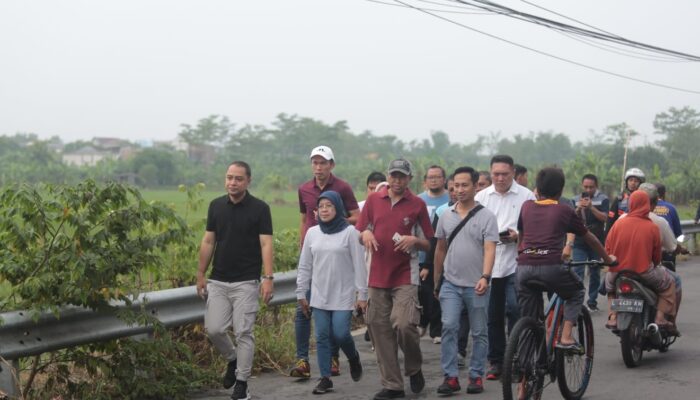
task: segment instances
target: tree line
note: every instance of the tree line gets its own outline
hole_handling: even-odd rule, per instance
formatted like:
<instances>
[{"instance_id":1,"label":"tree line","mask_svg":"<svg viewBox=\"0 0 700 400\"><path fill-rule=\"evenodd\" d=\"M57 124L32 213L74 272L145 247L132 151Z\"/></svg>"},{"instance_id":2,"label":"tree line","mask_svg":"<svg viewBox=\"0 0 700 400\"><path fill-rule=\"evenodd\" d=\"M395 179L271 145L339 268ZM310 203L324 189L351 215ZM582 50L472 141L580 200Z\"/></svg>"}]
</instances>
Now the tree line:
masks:
<instances>
[{"instance_id":1,"label":"tree line","mask_svg":"<svg viewBox=\"0 0 700 400\"><path fill-rule=\"evenodd\" d=\"M467 144L452 142L445 131L433 131L426 139L405 141L394 135L379 135L370 131L352 132L345 120L330 124L312 118L280 113L270 125L235 125L226 116L212 115L201 119L193 125L183 124L177 136L192 148L200 147L214 149L208 157L195 157L171 147L142 148L129 158L121 160L104 160L92 167L79 167L63 164L59 153L53 150L51 144L58 139L38 140L36 135L20 134L0 136L0 183L29 182L76 183L86 179L108 181L125 174L132 174L140 187L166 187L203 182L209 187L218 188L222 186L221 167L236 159L245 160L253 166L254 188L268 193L279 193L296 188L298 184L310 178L308 156L310 149L321 144L331 146L337 155L335 173L348 181L358 190L362 190L366 176L373 170L383 171L390 160L397 157L405 157L415 165L417 177L421 177L428 166L435 164L445 167L448 171L460 165L469 165L486 170L492 154L508 154L534 172L545 165L557 165L564 169L567 179L567 195L577 191L581 176L592 172L599 177L601 189L612 196L619 191L626 140L639 134L625 123L610 125L581 141L574 141L564 132L531 132L508 138L496 133L478 136L476 140ZM688 203L700 195L700 113L691 107L675 108L656 114L653 124L655 141L628 149L626 166L644 169L649 181L666 183L670 198L679 203ZM416 190L420 190L420 178L413 181ZM75 148L77 143L67 143L66 148Z\"/></svg>"}]
</instances>

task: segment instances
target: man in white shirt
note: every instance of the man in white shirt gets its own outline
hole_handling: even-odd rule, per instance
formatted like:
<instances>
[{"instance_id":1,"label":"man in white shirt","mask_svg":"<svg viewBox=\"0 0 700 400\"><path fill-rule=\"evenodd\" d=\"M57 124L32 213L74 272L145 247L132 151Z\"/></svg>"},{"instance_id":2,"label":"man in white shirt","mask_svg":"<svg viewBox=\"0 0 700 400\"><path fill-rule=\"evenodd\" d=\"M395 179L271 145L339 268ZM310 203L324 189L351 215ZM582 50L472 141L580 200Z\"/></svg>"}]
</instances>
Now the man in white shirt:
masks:
<instances>
[{"instance_id":1,"label":"man in white shirt","mask_svg":"<svg viewBox=\"0 0 700 400\"><path fill-rule=\"evenodd\" d=\"M487 372L487 380L497 380L501 373L506 342L505 327L505 318L508 317L508 330L510 331L520 315L515 288L517 245L518 236L517 225L521 207L526 200L535 200L534 194L528 189L520 185L514 181L515 171L513 158L507 155L497 155L491 158L490 167L492 185L477 193L475 200L497 216L500 241L496 249L496 257L492 275L491 290L489 303L488 322L489 351L488 358L490 366Z\"/></svg>"}]
</instances>

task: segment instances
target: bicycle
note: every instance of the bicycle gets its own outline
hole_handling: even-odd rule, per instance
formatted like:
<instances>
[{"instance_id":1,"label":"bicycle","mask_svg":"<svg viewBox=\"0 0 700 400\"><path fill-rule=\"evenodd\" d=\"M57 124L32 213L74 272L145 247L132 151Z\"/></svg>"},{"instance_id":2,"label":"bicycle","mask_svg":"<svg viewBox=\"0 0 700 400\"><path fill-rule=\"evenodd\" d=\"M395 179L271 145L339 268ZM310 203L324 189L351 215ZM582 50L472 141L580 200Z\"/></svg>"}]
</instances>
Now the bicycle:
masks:
<instances>
[{"instance_id":1,"label":"bicycle","mask_svg":"<svg viewBox=\"0 0 700 400\"><path fill-rule=\"evenodd\" d=\"M560 336L563 323L563 301L555 292L544 311L545 321L539 321L531 317L522 317L516 324L510 333L504 356L503 370L501 377L504 400L513 400L540 399L545 385L545 378L550 377L548 385L557 381L562 396L568 400L578 400L583 396L588 386L593 367L594 345L593 325L589 311L585 307L581 307L577 322L572 333L574 337L582 346L581 351L562 350L555 348ZM601 261L569 261L564 264L569 268L584 265L601 266L608 265ZM530 284L545 292L551 290L542 283L534 282Z\"/></svg>"}]
</instances>

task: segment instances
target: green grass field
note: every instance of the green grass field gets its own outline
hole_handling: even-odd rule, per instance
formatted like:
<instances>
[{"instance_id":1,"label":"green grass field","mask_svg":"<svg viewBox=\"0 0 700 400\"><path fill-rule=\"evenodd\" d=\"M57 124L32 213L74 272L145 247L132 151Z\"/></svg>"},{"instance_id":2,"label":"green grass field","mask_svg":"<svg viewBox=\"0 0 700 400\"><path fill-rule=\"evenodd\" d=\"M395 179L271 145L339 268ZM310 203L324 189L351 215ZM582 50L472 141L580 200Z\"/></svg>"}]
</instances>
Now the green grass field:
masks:
<instances>
[{"instance_id":1,"label":"green grass field","mask_svg":"<svg viewBox=\"0 0 700 400\"><path fill-rule=\"evenodd\" d=\"M141 193L145 200L149 200L160 201L170 206L183 218L189 223L191 223L206 219L207 209L209 202L215 198L223 195L225 191L201 191L202 203L199 209L195 211L187 211L187 194L176 190L143 190ZM269 201L272 215L274 231L280 231L286 229L298 229L300 217L299 215L298 206L295 201L296 193L288 192L283 193L284 204L274 204ZM253 194L264 199L271 196Z\"/></svg>"}]
</instances>

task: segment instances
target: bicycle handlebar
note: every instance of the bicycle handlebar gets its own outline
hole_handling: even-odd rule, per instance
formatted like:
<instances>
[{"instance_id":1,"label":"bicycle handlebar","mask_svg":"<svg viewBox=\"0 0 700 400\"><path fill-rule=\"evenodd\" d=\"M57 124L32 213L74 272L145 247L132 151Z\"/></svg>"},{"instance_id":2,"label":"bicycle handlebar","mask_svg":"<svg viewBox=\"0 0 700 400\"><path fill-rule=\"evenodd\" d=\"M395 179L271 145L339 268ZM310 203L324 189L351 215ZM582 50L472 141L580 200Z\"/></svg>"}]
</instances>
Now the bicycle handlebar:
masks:
<instances>
[{"instance_id":1,"label":"bicycle handlebar","mask_svg":"<svg viewBox=\"0 0 700 400\"><path fill-rule=\"evenodd\" d=\"M617 260L616 260L611 263L605 263L605 262L601 260L597 260L575 261L571 261L571 260L566 262L563 264L570 267L577 266L589 265L594 266L617 266L618 264Z\"/></svg>"}]
</instances>

